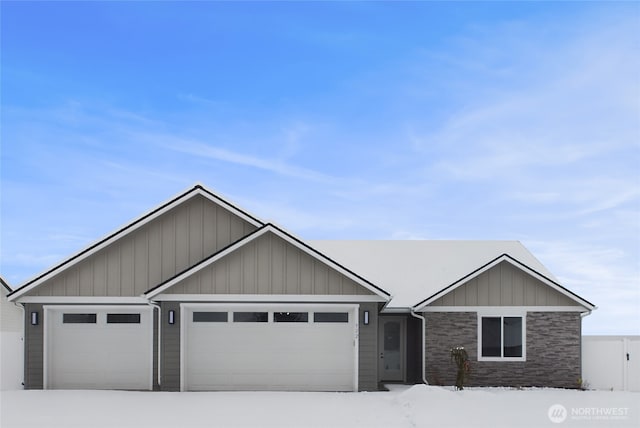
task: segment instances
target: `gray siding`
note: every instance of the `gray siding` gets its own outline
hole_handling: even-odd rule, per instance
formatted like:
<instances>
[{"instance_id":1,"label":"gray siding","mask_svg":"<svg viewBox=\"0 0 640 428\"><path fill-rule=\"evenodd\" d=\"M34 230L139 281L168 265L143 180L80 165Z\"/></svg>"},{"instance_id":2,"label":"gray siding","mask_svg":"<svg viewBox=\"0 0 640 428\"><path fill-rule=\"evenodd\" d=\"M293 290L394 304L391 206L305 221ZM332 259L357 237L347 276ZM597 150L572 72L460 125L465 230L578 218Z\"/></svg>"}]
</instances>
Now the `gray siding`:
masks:
<instances>
[{"instance_id":1,"label":"gray siding","mask_svg":"<svg viewBox=\"0 0 640 428\"><path fill-rule=\"evenodd\" d=\"M469 355L471 368L468 386L538 386L568 388L575 388L581 375L581 318L579 312L528 312L526 320L526 362L486 362L477 360L477 316L476 312L448 313L425 313L427 328L425 351L427 372L427 379L431 384L442 385L455 385L456 369L450 358L449 351L453 346L464 346Z\"/></svg>"},{"instance_id":2,"label":"gray siding","mask_svg":"<svg viewBox=\"0 0 640 428\"><path fill-rule=\"evenodd\" d=\"M197 195L159 217L50 279L27 294L33 296L138 296L149 289L168 279L251 232L255 227L204 197Z\"/></svg>"},{"instance_id":3,"label":"gray siding","mask_svg":"<svg viewBox=\"0 0 640 428\"><path fill-rule=\"evenodd\" d=\"M43 325L43 304L25 304L24 331L25 350L24 355L24 389L43 389L43 340L44 336ZM34 326L30 324L30 314L35 311L38 312L39 324Z\"/></svg>"},{"instance_id":4,"label":"gray siding","mask_svg":"<svg viewBox=\"0 0 640 428\"><path fill-rule=\"evenodd\" d=\"M42 304L25 304L25 310L24 329L25 333L24 340L24 385L25 389L42 389L44 385L44 374L43 370L44 366L44 313ZM154 308L153 315L153 389L159 389L157 376L158 370L158 311ZM34 311L38 311L39 323L35 326L31 325L30 320L30 314Z\"/></svg>"},{"instance_id":5,"label":"gray siding","mask_svg":"<svg viewBox=\"0 0 640 428\"><path fill-rule=\"evenodd\" d=\"M359 391L374 391L378 389L377 359L378 351L378 303L361 303L359 313L360 326L359 333L358 377ZM178 302L162 302L162 350L163 356L161 364L162 370L161 391L180 391L180 307ZM168 325L168 310L176 310L176 321L174 325ZM362 324L365 309L369 311L370 321L369 325Z\"/></svg>"},{"instance_id":6,"label":"gray siding","mask_svg":"<svg viewBox=\"0 0 640 428\"><path fill-rule=\"evenodd\" d=\"M164 391L180 391L180 304L177 302L162 302L161 331L162 336L161 345L162 352L161 365L161 385L160 389ZM168 316L169 310L175 310L175 324L170 325L168 322Z\"/></svg>"},{"instance_id":7,"label":"gray siding","mask_svg":"<svg viewBox=\"0 0 640 428\"><path fill-rule=\"evenodd\" d=\"M359 391L373 391L378 390L378 303L361 303L359 313L360 318L359 337ZM369 325L364 325L362 321L363 319L365 310L369 311Z\"/></svg>"},{"instance_id":8,"label":"gray siding","mask_svg":"<svg viewBox=\"0 0 640 428\"><path fill-rule=\"evenodd\" d=\"M266 233L254 240L168 289L166 293L184 294L326 294L351 295L372 294L371 292L273 233Z\"/></svg>"},{"instance_id":9,"label":"gray siding","mask_svg":"<svg viewBox=\"0 0 640 428\"><path fill-rule=\"evenodd\" d=\"M160 319L160 315L158 309L154 307L153 310L153 376L152 374L153 382L153 390L159 390L160 386L158 382L158 342L159 338L158 334L158 330Z\"/></svg>"},{"instance_id":10,"label":"gray siding","mask_svg":"<svg viewBox=\"0 0 640 428\"><path fill-rule=\"evenodd\" d=\"M576 302L508 262L502 262L465 283L454 290L434 301L430 306L576 306Z\"/></svg>"}]
</instances>

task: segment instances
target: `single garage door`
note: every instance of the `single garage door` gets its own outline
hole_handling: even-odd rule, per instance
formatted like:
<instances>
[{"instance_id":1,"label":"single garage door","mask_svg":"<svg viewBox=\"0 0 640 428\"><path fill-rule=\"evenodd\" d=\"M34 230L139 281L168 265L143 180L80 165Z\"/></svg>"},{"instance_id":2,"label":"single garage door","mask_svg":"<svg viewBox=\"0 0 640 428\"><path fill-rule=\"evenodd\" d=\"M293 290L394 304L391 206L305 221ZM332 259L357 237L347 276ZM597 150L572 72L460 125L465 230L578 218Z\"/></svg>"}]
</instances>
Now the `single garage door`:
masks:
<instances>
[{"instance_id":1,"label":"single garage door","mask_svg":"<svg viewBox=\"0 0 640 428\"><path fill-rule=\"evenodd\" d=\"M255 305L243 306L182 304L183 363L182 372L182 390L272 390L305 391L357 391L357 359L358 351L357 328L358 305Z\"/></svg>"},{"instance_id":2,"label":"single garage door","mask_svg":"<svg viewBox=\"0 0 640 428\"><path fill-rule=\"evenodd\" d=\"M153 354L153 323L152 310L147 306L46 306L45 311L45 388L54 389L111 389L148 390L152 389Z\"/></svg>"}]
</instances>

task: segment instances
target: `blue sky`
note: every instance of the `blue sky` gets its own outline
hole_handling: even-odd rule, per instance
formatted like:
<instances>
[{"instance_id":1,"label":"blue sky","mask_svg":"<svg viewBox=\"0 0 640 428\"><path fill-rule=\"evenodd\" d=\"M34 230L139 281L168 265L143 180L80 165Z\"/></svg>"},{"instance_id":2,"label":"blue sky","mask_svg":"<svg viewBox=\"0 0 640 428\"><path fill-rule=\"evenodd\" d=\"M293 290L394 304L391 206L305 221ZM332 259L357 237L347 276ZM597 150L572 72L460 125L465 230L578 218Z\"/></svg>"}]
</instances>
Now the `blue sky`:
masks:
<instances>
[{"instance_id":1,"label":"blue sky","mask_svg":"<svg viewBox=\"0 0 640 428\"><path fill-rule=\"evenodd\" d=\"M265 220L272 220L304 239L520 239L562 282L600 308L583 321L585 334L640 334L640 3L586 2L345 2L180 2L1 2L1 273L14 287L199 181Z\"/></svg>"}]
</instances>

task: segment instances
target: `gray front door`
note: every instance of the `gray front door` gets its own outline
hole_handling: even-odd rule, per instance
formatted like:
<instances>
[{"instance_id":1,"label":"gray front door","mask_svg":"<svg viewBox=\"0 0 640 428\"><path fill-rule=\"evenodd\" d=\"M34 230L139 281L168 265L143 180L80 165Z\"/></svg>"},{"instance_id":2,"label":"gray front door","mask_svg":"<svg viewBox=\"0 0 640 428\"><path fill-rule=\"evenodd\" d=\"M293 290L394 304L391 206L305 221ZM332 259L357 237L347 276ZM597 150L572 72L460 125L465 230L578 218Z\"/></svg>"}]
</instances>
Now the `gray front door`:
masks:
<instances>
[{"instance_id":1,"label":"gray front door","mask_svg":"<svg viewBox=\"0 0 640 428\"><path fill-rule=\"evenodd\" d=\"M390 381L405 382L405 339L406 319L403 317L380 317L379 334L380 359L379 362L379 374L381 381Z\"/></svg>"}]
</instances>

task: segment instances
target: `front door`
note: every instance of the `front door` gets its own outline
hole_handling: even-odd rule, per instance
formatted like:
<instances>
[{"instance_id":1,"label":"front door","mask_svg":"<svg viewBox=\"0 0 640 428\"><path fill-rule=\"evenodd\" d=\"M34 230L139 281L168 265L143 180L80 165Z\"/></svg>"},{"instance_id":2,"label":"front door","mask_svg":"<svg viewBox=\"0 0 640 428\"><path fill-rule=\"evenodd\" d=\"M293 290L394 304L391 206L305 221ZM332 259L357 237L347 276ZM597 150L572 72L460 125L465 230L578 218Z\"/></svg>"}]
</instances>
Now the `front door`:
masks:
<instances>
[{"instance_id":1,"label":"front door","mask_svg":"<svg viewBox=\"0 0 640 428\"><path fill-rule=\"evenodd\" d=\"M405 341L406 319L403 317L380 317L379 340L380 355L379 364L379 376L382 381L388 381L405 382Z\"/></svg>"}]
</instances>

